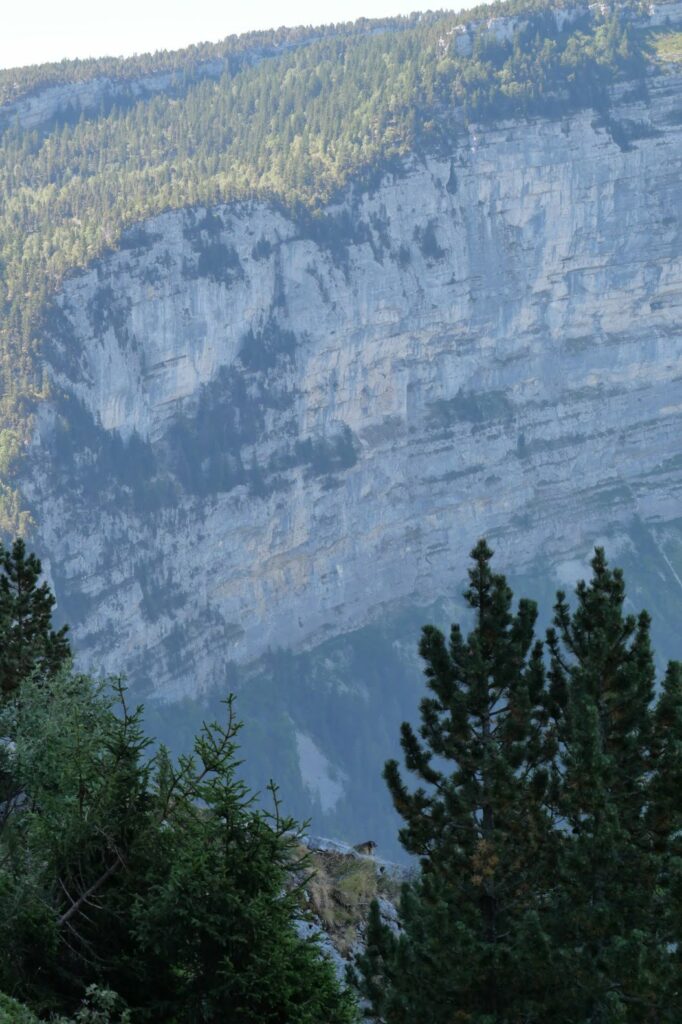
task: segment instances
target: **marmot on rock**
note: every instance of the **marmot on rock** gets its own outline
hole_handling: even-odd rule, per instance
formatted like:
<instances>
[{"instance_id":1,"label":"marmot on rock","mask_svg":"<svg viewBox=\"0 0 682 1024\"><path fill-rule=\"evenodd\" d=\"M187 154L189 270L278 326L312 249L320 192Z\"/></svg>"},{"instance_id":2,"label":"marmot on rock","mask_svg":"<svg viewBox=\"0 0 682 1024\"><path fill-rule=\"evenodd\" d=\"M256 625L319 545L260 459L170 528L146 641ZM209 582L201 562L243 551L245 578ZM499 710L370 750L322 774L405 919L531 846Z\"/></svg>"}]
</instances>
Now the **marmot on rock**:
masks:
<instances>
[{"instance_id":1,"label":"marmot on rock","mask_svg":"<svg viewBox=\"0 0 682 1024\"><path fill-rule=\"evenodd\" d=\"M360 854L372 856L377 845L376 841L370 840L354 845L353 849Z\"/></svg>"}]
</instances>

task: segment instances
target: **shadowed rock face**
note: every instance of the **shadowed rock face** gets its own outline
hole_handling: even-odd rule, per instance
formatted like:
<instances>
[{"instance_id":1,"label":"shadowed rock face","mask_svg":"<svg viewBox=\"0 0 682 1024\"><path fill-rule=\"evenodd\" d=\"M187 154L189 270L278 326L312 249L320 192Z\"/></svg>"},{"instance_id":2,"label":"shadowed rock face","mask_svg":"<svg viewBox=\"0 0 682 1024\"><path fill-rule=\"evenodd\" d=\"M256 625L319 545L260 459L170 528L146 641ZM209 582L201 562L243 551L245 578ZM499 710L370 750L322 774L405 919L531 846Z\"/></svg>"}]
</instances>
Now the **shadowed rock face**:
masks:
<instances>
[{"instance_id":1,"label":"shadowed rock face","mask_svg":"<svg viewBox=\"0 0 682 1024\"><path fill-rule=\"evenodd\" d=\"M342 202L302 221L259 203L164 214L128 233L120 250L68 281L52 312L45 356L58 398L41 412L24 484L39 527L35 545L49 566L82 663L103 671L126 671L138 691L167 700L193 698L216 687L248 688L265 673L278 700L263 700L262 720L277 712L287 724L266 756L289 758L283 770L329 827L344 828L343 801L391 751L381 747L367 763L334 740L333 722L341 704L350 723L370 716L365 746L415 708L419 694L413 623L459 592L468 552L480 534L490 537L500 567L542 598L579 578L595 541L628 571L634 603L651 605L664 629L682 607L682 389L682 78L670 75L651 80L647 103L620 97L607 129L593 114L468 130L455 140L448 158L413 157L369 194L351 190ZM352 647L359 635L377 663L366 677ZM380 671L383 657L388 672L405 663L403 683ZM360 632L369 622L380 629L373 642ZM383 835L368 821L354 831ZM281 687L303 673L302 689Z\"/></svg>"}]
</instances>

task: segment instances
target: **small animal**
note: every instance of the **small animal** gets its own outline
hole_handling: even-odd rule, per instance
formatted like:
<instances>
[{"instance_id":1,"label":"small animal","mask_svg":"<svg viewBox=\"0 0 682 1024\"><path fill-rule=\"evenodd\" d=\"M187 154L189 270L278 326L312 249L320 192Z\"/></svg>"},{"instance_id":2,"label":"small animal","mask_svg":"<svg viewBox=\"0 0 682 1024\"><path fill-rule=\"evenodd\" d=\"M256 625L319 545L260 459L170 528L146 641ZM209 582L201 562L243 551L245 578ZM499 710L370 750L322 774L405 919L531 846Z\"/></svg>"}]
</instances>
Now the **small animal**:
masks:
<instances>
[{"instance_id":1,"label":"small animal","mask_svg":"<svg viewBox=\"0 0 682 1024\"><path fill-rule=\"evenodd\" d=\"M376 841L370 840L358 844L353 847L355 851L363 855L367 855L372 856L377 845Z\"/></svg>"}]
</instances>

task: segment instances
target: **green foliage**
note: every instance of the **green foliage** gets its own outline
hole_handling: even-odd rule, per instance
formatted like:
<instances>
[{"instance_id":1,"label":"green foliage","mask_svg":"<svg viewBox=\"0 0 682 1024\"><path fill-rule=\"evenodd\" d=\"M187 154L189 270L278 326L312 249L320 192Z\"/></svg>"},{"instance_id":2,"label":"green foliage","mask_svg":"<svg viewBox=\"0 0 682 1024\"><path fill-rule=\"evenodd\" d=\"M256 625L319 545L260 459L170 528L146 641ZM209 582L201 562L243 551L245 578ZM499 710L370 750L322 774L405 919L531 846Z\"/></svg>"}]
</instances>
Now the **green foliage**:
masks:
<instances>
[{"instance_id":1,"label":"green foliage","mask_svg":"<svg viewBox=\"0 0 682 1024\"><path fill-rule=\"evenodd\" d=\"M147 965L141 993L147 1002L146 1019L154 1021L178 1015L176 1019L220 1021L229 1007L236 1021L293 1021L310 1024L320 1020L351 1021L352 1013L349 1001L336 993L330 966L320 960L315 944L299 940L292 924L298 905L297 890L284 888L295 848L290 818L280 818L276 792L274 818L252 809L253 799L235 775L235 725L231 710L227 727L205 728L195 744L195 757L179 759L183 793L192 793L192 804L174 809L175 819L182 815L180 828L170 828L162 835L163 856L157 856L148 878L150 897L136 912L137 951L131 969L139 975L138 957ZM168 758L162 751L157 764L157 790L165 808L174 800L178 785Z\"/></svg>"},{"instance_id":2,"label":"green foliage","mask_svg":"<svg viewBox=\"0 0 682 1024\"><path fill-rule=\"evenodd\" d=\"M51 1024L130 1024L130 1013L121 1007L121 999L109 989L104 989L92 984L86 991L80 1007L73 1018L51 1017ZM24 1005L0 992L0 1024L38 1024L38 1018Z\"/></svg>"},{"instance_id":3,"label":"green foliage","mask_svg":"<svg viewBox=\"0 0 682 1024\"><path fill-rule=\"evenodd\" d=\"M102 946L117 937L112 923L98 942L97 931L101 921L100 893L116 884L137 843L150 839L145 823L146 787L149 770L141 758L147 743L140 731L139 713L116 715L114 700L86 678L62 673L49 688L43 681L22 681L19 699L4 704L1 733L12 738L14 747L6 775L11 782L11 797L0 837L4 865L0 878L0 949L4 950L0 987L18 992L38 1008L55 1000L54 1009L61 1008L60 999L77 1001L83 977L90 983L100 979L89 975L88 965L98 947L98 960L103 954ZM123 701L123 689L118 685L118 698Z\"/></svg>"},{"instance_id":4,"label":"green foliage","mask_svg":"<svg viewBox=\"0 0 682 1024\"><path fill-rule=\"evenodd\" d=\"M370 906L381 891L390 890L391 880L377 875L376 864L370 859L353 859L344 854L318 852L313 855L314 868L304 890L309 901L309 906L340 953L347 954L357 942L358 934L365 925Z\"/></svg>"},{"instance_id":5,"label":"green foliage","mask_svg":"<svg viewBox=\"0 0 682 1024\"><path fill-rule=\"evenodd\" d=\"M651 33L650 42L654 52L659 60L664 63L679 64L682 60L682 32L666 30L659 30Z\"/></svg>"},{"instance_id":6,"label":"green foliage","mask_svg":"<svg viewBox=\"0 0 682 1024\"><path fill-rule=\"evenodd\" d=\"M122 1007L120 997L109 989L101 988L96 985L90 985L87 989L81 1005L74 1017L73 1024L130 1024L131 1018L130 1012ZM70 1024L65 1020L60 1020L54 1024Z\"/></svg>"},{"instance_id":7,"label":"green foliage","mask_svg":"<svg viewBox=\"0 0 682 1024\"><path fill-rule=\"evenodd\" d=\"M62 674L49 689L33 680L22 683L20 700L6 702L0 721L0 734L11 737L13 747L4 746L0 775L4 796L0 830L0 987L14 993L36 1012L68 1012L85 1022L100 1020L114 996L83 999L92 984L117 993L133 1021L218 1022L228 1013L233 1021L352 1022L352 1002L337 989L331 965L321 958L316 943L299 939L294 923L300 899L290 874L298 869L295 822L280 815L276 792L273 816L253 807L253 798L238 777L235 738L239 728L229 701L227 722L203 727L192 754L173 763L164 748L149 757L139 709L129 710L121 683L97 687L87 677Z\"/></svg>"},{"instance_id":8,"label":"green foliage","mask_svg":"<svg viewBox=\"0 0 682 1024\"><path fill-rule=\"evenodd\" d=\"M369 958L361 963L367 983L363 994L378 1001L373 1010L389 1022L416 1019L450 1023L454 1006L470 1021L537 1019L537 1007L546 1012L552 977L541 890L552 866L555 847L546 806L553 745L540 644L533 639L536 610L532 602L521 600L517 614L511 612L512 595L504 577L491 573L491 552L483 540L472 552L473 565L466 600L475 613L475 627L466 639L454 624L449 639L431 625L424 628L420 647L429 693L421 702L419 736L406 722L401 729L405 766L419 779L419 788L409 793L394 760L386 763L385 777L395 805L405 823L399 835L405 849L420 856L423 875L416 885L405 889L401 906L404 934L396 942L373 917ZM388 958L390 984L378 983L372 957Z\"/></svg>"},{"instance_id":9,"label":"green foliage","mask_svg":"<svg viewBox=\"0 0 682 1024\"><path fill-rule=\"evenodd\" d=\"M574 611L558 593L553 626L547 633L548 669L537 644L531 644L535 610L522 601L516 618L509 615L511 596L503 578L489 572L490 552L482 541L475 550L468 601L476 611L476 627L464 643L458 625L452 628L449 647L440 631L425 627L421 645L430 695L422 700L419 738L407 724L401 732L405 763L422 785L411 793L405 787L396 762L387 762L385 778L405 824L400 835L405 848L421 856L422 878L404 889L401 905L402 932L394 936L375 907L369 920L367 951L358 961L360 989L374 1013L388 1024L417 1020L503 1024L674 1023L682 1015L681 967L682 821L682 667L671 662L657 699L648 614L626 615L623 573L608 568L602 550L596 549L590 583L578 583Z\"/></svg>"},{"instance_id":10,"label":"green foliage","mask_svg":"<svg viewBox=\"0 0 682 1024\"><path fill-rule=\"evenodd\" d=\"M0 992L0 1024L38 1024L38 1020L35 1016L29 1009L8 996Z\"/></svg>"},{"instance_id":11,"label":"green foliage","mask_svg":"<svg viewBox=\"0 0 682 1024\"><path fill-rule=\"evenodd\" d=\"M410 16L368 20L315 27L282 27L272 30L248 32L238 36L232 35L217 43L205 42L174 51L158 51L126 58L109 57L71 60L0 70L0 104L5 105L52 87L86 82L103 78L113 79L119 85L140 77L174 73L173 85L177 88L207 73L216 61L225 62L228 67L239 67L241 61L277 57L281 52L319 39L342 35L364 34L368 27L376 31L386 27L396 31L414 24L421 16Z\"/></svg>"},{"instance_id":12,"label":"green foliage","mask_svg":"<svg viewBox=\"0 0 682 1024\"><path fill-rule=\"evenodd\" d=\"M226 721L201 728L192 753L173 762L163 746L153 756L142 723L142 708L130 709L120 680L102 685L46 659L45 638L64 637L51 631L52 596L45 587L35 588L40 563L18 541L5 560L11 580L26 579L37 629L24 629L0 715L0 989L12 993L23 1005L2 998L0 1013L14 1014L18 1024L37 1016L69 1014L77 1024L96 1024L163 1021L174 1024L224 1021L350 1024L355 1018L351 998L338 989L332 965L322 958L315 941L299 939L296 924L300 903L299 831L293 819L281 815L276 788L271 784L274 812L255 808L254 798L239 777L236 740L240 727L229 698ZM0 621L0 651L17 647L16 622Z\"/></svg>"},{"instance_id":13,"label":"green foliage","mask_svg":"<svg viewBox=\"0 0 682 1024\"><path fill-rule=\"evenodd\" d=\"M659 701L654 700L655 668L649 637L649 615L624 614L625 590L622 572L608 568L602 549L596 549L590 583L580 582L576 589L576 608L571 612L562 593L557 596L554 628L548 632L551 688L557 711L561 778L557 804L564 832L555 896L555 940L562 959L562 971L576 982L570 1006L554 1018L559 1022L577 1020L678 1021L682 1007L678 954L671 955L679 940L679 873L682 751L680 665L670 664Z\"/></svg>"},{"instance_id":14,"label":"green foliage","mask_svg":"<svg viewBox=\"0 0 682 1024\"><path fill-rule=\"evenodd\" d=\"M382 168L411 150L450 148L467 121L550 113L590 106L606 109L609 85L620 77L642 75L645 62L636 39L615 14L606 20L586 6L580 20L561 30L548 7L533 3L485 8L485 14L527 12L513 40L499 43L480 33L471 57L457 52L454 30L463 17L443 14L309 30L283 30L127 61L80 61L0 73L0 103L55 84L112 76L120 89L137 75L172 72L175 78L166 92L136 96L124 89L118 101L78 119L64 112L39 130L24 129L11 118L0 138L0 420L12 443L0 445L0 529L17 530L24 511L12 483L13 468L30 432L31 407L45 395L40 350L46 302L66 274L120 243L126 227L165 210L256 197L284 202L292 208L317 208L353 179L370 182ZM239 271L228 252L218 246L203 255L207 273L230 281ZM440 252L435 234L426 229L423 250L436 259ZM224 61L221 78L205 77L210 60Z\"/></svg>"},{"instance_id":15,"label":"green foliage","mask_svg":"<svg viewBox=\"0 0 682 1024\"><path fill-rule=\"evenodd\" d=\"M27 555L23 540L17 538L9 551L0 542L0 633L2 640L0 647L0 699L14 692L22 681L36 675L44 680L52 678L71 656L66 626L58 631L52 630L52 611L55 599L46 583L38 584L41 573L41 564L34 554Z\"/></svg>"}]
</instances>

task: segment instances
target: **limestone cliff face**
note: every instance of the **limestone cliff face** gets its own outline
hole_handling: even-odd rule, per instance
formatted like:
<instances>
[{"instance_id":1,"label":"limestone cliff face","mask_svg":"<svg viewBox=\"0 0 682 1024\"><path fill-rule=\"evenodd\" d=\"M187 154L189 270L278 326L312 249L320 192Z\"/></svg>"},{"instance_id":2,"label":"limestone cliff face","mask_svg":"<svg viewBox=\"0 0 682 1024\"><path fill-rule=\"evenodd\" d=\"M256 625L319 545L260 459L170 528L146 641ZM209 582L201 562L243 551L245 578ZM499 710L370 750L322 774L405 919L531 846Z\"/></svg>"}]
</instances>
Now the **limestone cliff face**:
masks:
<instances>
[{"instance_id":1,"label":"limestone cliff face","mask_svg":"<svg viewBox=\"0 0 682 1024\"><path fill-rule=\"evenodd\" d=\"M633 571L635 601L657 592L664 612L682 606L682 389L682 78L671 74L650 80L648 97L619 96L607 125L589 111L561 121L540 120L463 130L446 157L414 156L363 192L354 190L319 215L297 219L262 202L164 214L129 232L119 250L68 281L53 308L46 358L55 398L41 414L24 485L38 524L37 548L47 557L82 661L98 669L126 671L133 682L168 701L225 684L231 673L277 651L311 652L370 623L398 622L407 609L426 608L457 591L472 543L483 533L492 540L499 567L547 588L575 581L595 540ZM333 808L351 783L357 763L331 758L324 736L301 729L301 709L286 703L305 784ZM358 715L368 700L368 681L349 675L348 661L315 696L323 704L334 687L352 695ZM398 630L385 644L416 642Z\"/></svg>"}]
</instances>

